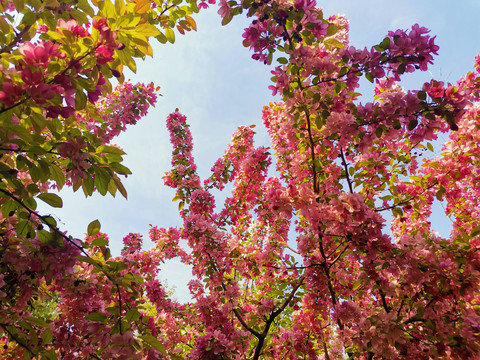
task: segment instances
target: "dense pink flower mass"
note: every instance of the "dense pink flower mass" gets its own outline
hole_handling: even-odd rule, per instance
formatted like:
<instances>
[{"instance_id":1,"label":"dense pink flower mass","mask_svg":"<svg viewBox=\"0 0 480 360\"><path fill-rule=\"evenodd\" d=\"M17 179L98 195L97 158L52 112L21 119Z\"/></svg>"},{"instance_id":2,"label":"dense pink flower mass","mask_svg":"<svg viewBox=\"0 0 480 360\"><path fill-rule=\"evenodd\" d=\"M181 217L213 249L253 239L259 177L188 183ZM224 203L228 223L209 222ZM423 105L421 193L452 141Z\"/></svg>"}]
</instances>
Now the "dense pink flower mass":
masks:
<instances>
[{"instance_id":1,"label":"dense pink flower mass","mask_svg":"<svg viewBox=\"0 0 480 360\"><path fill-rule=\"evenodd\" d=\"M310 45L296 29L307 22L305 13L287 16L293 25L283 26L282 2L277 9L259 6L258 17L244 34L244 43L255 51L254 59L269 62L268 54L282 43L291 43L288 64L276 68L274 92L283 94L284 103L272 104L264 109L264 120L271 136L279 178L265 176L270 162L266 149L253 147L253 129L242 127L232 136L232 144L212 168L212 175L201 188L191 153L192 141L183 115L174 112L168 120L174 152L172 164L174 168L165 179L167 185L176 188L184 223L183 234L193 252L185 263L193 265L192 293L201 322L193 326L204 334L189 343L193 347L186 357L197 359L214 358L220 354L226 358L311 358L326 359L352 357L363 359L382 358L394 359L473 358L479 351L478 325L478 281L473 280L478 259L469 235L478 225L476 200L465 208L452 205L457 201L473 201L478 175L476 160L459 152L452 152L446 165L447 157L422 161L421 156L440 131L459 130L451 133L452 140L470 154L460 142L463 126L474 132L479 129L466 120L477 118L479 73L471 73L456 85L434 81L425 84L420 91L405 91L395 83L406 72L427 69L438 49L426 29L416 25L409 31L390 32L381 44L367 51L348 47L347 24L343 17L330 18L340 29L331 30L331 40ZM459 225L449 239L443 239L434 233L428 220L434 199L452 201L446 211ZM366 74L376 85L374 103L356 104L359 74L352 69ZM226 198L223 209L215 210L210 188L224 189L227 182L232 182L232 196ZM390 236L383 213L393 213ZM328 33L326 24L314 33L318 40ZM237 325L235 333L223 324L228 318ZM221 3L221 15L228 16L229 9ZM204 317L205 302L209 310L209 317Z\"/></svg>"},{"instance_id":2,"label":"dense pink flower mass","mask_svg":"<svg viewBox=\"0 0 480 360\"><path fill-rule=\"evenodd\" d=\"M122 132L126 130L127 126L136 124L138 120L147 114L148 109L156 103L157 99L156 91L152 83L146 85L138 83L136 84L127 81L116 86L113 92L105 96L92 99L95 104L96 109L103 115L100 118L87 114L87 116L78 115L77 120L85 125L88 130L91 131L101 138L103 143L108 143Z\"/></svg>"},{"instance_id":3,"label":"dense pink flower mass","mask_svg":"<svg viewBox=\"0 0 480 360\"><path fill-rule=\"evenodd\" d=\"M141 119L156 102L158 87L123 81L123 66L137 69L133 58L152 54L148 37L173 42L173 23L180 33L197 28L189 14L215 4L215 0L170 5L140 0L126 3L102 1L95 16L89 3L46 5L0 2L1 30L11 26L9 10L23 14L21 27L6 37L14 42L1 45L0 102L0 262L0 357L6 359L185 359L190 360L475 359L480 357L480 82L480 55L475 59L474 70L454 84L433 80L407 92L399 83L405 73L427 71L439 49L428 29L416 24L408 30L390 31L380 43L363 50L349 45L347 18L337 15L325 16L314 0L219 1L219 12L225 24L244 10L252 20L243 35L243 44L253 51L252 58L267 64L277 61L270 89L282 99L263 108L263 120L271 140L271 148L254 145L254 127L239 126L222 156L212 165L210 177L202 180L198 174L187 117L177 109L165 119L172 146L171 170L162 178L165 185L174 189L182 225L163 229L152 224L147 239L154 245L146 251L141 233L126 234L120 256L111 256L109 240L96 219L89 224L83 242L61 231L54 215L42 215L36 210L39 199L54 207L62 207L62 199L50 190L69 186L89 196L95 192L128 195L118 176L131 174L122 163L124 151L111 143L114 138ZM179 304L171 290L160 281L162 263L176 259L191 268L190 302ZM435 202L441 202L454 226L450 236L439 236L430 218ZM361 76L375 84L372 102L359 103ZM433 154L439 133L449 137L438 156ZM114 88L108 80L113 77L120 79ZM38 38L29 41L32 31L37 30Z\"/></svg>"}]
</instances>

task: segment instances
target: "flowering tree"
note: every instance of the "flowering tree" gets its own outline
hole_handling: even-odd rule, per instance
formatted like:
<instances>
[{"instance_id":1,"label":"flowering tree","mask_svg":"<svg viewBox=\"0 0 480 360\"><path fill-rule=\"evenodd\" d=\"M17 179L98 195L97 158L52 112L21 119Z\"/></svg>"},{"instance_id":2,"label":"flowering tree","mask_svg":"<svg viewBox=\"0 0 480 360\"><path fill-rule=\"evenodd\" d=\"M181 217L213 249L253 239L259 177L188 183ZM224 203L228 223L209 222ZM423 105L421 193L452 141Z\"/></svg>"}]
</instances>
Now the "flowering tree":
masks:
<instances>
[{"instance_id":1,"label":"flowering tree","mask_svg":"<svg viewBox=\"0 0 480 360\"><path fill-rule=\"evenodd\" d=\"M38 198L54 207L62 207L62 199L51 189L61 189L66 185L89 196L96 190L102 195L119 193L126 197L127 193L119 177L131 173L122 163L123 151L110 142L130 124L135 124L156 101L157 91L152 85L124 83L123 66L136 70L135 59L153 54L149 39L154 38L163 43L175 40L174 29L182 33L197 27L190 14L199 11L195 2L104 1L100 3L84 1L6 1L0 1L0 157L0 337L2 358L62 358L61 341L56 332L63 332L66 328L54 328L51 322L57 302L66 305L69 289L78 287L77 279L84 279L75 265L83 260L93 262L114 286L113 290L120 296L120 281L110 274L113 270L98 263L88 252L89 247L103 244L98 241L91 244L73 238L60 230L53 217L40 214L36 209ZM99 221L92 221L87 232L93 235L99 231ZM116 78L119 83L114 89L111 80Z\"/></svg>"},{"instance_id":2,"label":"flowering tree","mask_svg":"<svg viewBox=\"0 0 480 360\"><path fill-rule=\"evenodd\" d=\"M277 60L272 91L281 95L283 101L264 107L263 118L272 140L272 148L254 147L252 127L239 127L223 156L214 164L210 178L200 181L192 154L192 139L185 117L177 110L166 119L173 147L172 168L163 181L175 190L183 225L179 228L151 228L149 235L155 247L144 252L140 234L126 235L121 256L112 259L108 247L108 235L101 233L97 222L92 222L82 243L60 232L53 220L35 212L34 196L54 206L62 204L57 195L48 192L49 187L68 184L90 195L95 188L102 194L125 192L116 174L129 173L120 163L123 152L108 143L126 124L135 122L155 97L151 86L136 88L124 82L116 92L108 93L108 78L121 75L122 64L134 68L133 57L149 54L148 35L173 41L171 29L178 21L180 33L195 26L187 11L196 11L197 5L134 3L130 4L99 2L99 14L92 19L92 35L78 18L78 9L92 16L87 8L68 7L69 13L41 33L40 42L6 45L9 62L2 78L5 127L2 163L2 235L0 289L3 357L130 359L386 359L475 358L480 351L479 256L478 172L480 57L475 59L475 69L454 85L432 80L415 91L406 91L397 83L405 73L427 69L438 49L426 28L415 25L409 31L392 31L372 49L356 49L348 45L348 21L339 15L326 18L313 1L221 1L219 12L225 24L242 11L254 19L244 34L244 45L253 49L253 59L270 64ZM183 305L173 300L156 277L162 262L177 257L192 268L192 302ZM432 230L428 220L434 200L444 201L454 227L449 238L442 238ZM361 76L375 84L375 101L360 105L358 87ZM450 135L440 157L427 156L439 132ZM231 194L218 209L211 190L223 190L230 183ZM94 47L84 58L70 55L76 44ZM268 177L273 150L278 177ZM132 118L121 117L118 110L128 104ZM145 27L144 38L129 34ZM384 214L391 214L391 224L387 227ZM32 70L39 67L46 70L39 76ZM44 25L39 16L37 30ZM43 91L38 97L33 88Z\"/></svg>"}]
</instances>

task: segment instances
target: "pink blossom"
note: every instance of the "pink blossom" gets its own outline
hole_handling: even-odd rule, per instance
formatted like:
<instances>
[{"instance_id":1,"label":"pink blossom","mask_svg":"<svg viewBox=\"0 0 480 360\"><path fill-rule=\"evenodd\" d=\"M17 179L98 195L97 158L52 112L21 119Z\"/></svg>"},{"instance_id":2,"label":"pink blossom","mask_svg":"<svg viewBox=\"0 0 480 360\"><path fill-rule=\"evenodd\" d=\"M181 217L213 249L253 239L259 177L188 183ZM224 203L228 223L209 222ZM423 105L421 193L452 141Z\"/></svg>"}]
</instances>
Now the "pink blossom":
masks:
<instances>
[{"instance_id":1,"label":"pink blossom","mask_svg":"<svg viewBox=\"0 0 480 360\"><path fill-rule=\"evenodd\" d=\"M36 66L40 66L45 67L50 62L51 58L64 58L65 54L58 52L59 45L53 43L49 41L44 41L33 43L27 41L20 46L19 49L20 53L25 57L23 59L27 65Z\"/></svg>"},{"instance_id":2,"label":"pink blossom","mask_svg":"<svg viewBox=\"0 0 480 360\"><path fill-rule=\"evenodd\" d=\"M8 80L2 83L2 85L3 91L0 91L0 99L3 103L4 105L8 107L14 105L20 98L23 93L23 89L19 86Z\"/></svg>"},{"instance_id":3,"label":"pink blossom","mask_svg":"<svg viewBox=\"0 0 480 360\"><path fill-rule=\"evenodd\" d=\"M97 59L97 64L101 65L105 65L106 63L111 62L114 60L113 56L114 52L111 48L104 45L100 45L95 51L95 55Z\"/></svg>"},{"instance_id":4,"label":"pink blossom","mask_svg":"<svg viewBox=\"0 0 480 360\"><path fill-rule=\"evenodd\" d=\"M74 36L85 37L89 36L90 35L86 29L78 24L76 20L72 19L67 20L69 21L62 20L64 19L59 19L57 24L57 31L59 31L58 29L60 28L64 28L70 31Z\"/></svg>"},{"instance_id":5,"label":"pink blossom","mask_svg":"<svg viewBox=\"0 0 480 360\"><path fill-rule=\"evenodd\" d=\"M424 89L427 88L427 94L433 98L439 98L443 96L445 91L443 82L440 82L434 81L429 85L431 86L424 86Z\"/></svg>"}]
</instances>

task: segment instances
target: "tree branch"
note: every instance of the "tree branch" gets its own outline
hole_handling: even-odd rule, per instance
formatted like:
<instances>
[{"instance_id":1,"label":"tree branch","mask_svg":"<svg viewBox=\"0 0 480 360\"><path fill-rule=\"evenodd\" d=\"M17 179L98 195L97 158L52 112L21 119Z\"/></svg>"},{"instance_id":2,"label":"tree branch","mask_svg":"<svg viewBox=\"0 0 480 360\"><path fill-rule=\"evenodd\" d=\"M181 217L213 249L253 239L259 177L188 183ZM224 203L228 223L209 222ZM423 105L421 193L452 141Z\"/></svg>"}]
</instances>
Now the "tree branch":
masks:
<instances>
[{"instance_id":1,"label":"tree branch","mask_svg":"<svg viewBox=\"0 0 480 360\"><path fill-rule=\"evenodd\" d=\"M346 162L345 155L344 157L343 149L340 149L340 153L342 161L343 166L345 171L345 174L349 189L350 193L354 193L352 183L350 178L348 170L348 166Z\"/></svg>"},{"instance_id":2,"label":"tree branch","mask_svg":"<svg viewBox=\"0 0 480 360\"><path fill-rule=\"evenodd\" d=\"M32 25L27 25L21 30L9 44L4 47L0 49L0 53L10 53L13 49L19 42L23 40L23 36L30 30L31 26Z\"/></svg>"},{"instance_id":3,"label":"tree branch","mask_svg":"<svg viewBox=\"0 0 480 360\"><path fill-rule=\"evenodd\" d=\"M272 313L270 317L272 317L273 315L272 322L275 317L276 317L282 312L283 312L293 298L295 294L298 289L303 283L303 282L305 279L305 275L302 275L299 279L297 283L292 290L292 291L289 296L284 302L282 306L276 311Z\"/></svg>"},{"instance_id":4,"label":"tree branch","mask_svg":"<svg viewBox=\"0 0 480 360\"><path fill-rule=\"evenodd\" d=\"M261 334L248 326L238 311L239 310L234 308L233 311L236 317L244 328L248 331L253 335L258 338L262 337L261 336Z\"/></svg>"},{"instance_id":5,"label":"tree branch","mask_svg":"<svg viewBox=\"0 0 480 360\"><path fill-rule=\"evenodd\" d=\"M1 323L0 324L0 325L9 336L18 344L27 351L32 355L36 354L29 348L27 344L23 343L18 337L11 333L8 329L8 325Z\"/></svg>"},{"instance_id":6,"label":"tree branch","mask_svg":"<svg viewBox=\"0 0 480 360\"><path fill-rule=\"evenodd\" d=\"M284 302L280 308L270 314L269 319L267 320L263 331L258 338L258 343L255 349L255 352L252 360L258 360L260 357L261 351L264 345L265 339L268 334L270 328L275 318L283 312L293 298L295 294L298 289L302 284L306 276L301 276L297 283L292 290L288 298Z\"/></svg>"}]
</instances>

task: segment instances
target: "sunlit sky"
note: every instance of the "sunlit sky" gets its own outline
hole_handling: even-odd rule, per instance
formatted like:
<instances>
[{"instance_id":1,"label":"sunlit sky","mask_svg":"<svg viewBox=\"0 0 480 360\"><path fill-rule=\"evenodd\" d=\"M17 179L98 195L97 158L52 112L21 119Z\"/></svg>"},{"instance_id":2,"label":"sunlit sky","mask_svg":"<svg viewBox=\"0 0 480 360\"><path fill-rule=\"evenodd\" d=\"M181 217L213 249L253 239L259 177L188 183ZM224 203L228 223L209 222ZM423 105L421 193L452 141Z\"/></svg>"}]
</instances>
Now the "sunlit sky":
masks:
<instances>
[{"instance_id":1,"label":"sunlit sky","mask_svg":"<svg viewBox=\"0 0 480 360\"><path fill-rule=\"evenodd\" d=\"M129 75L133 82L153 82L161 88L157 105L147 116L114 141L128 153L124 163L134 172L124 182L128 192L128 198L95 195L86 199L81 191L74 194L69 190L61 192L65 207L53 210L42 206L41 211L55 214L59 220L59 225L71 235L82 238L90 221L100 219L102 231L109 235L113 254L119 254L124 236L131 232L143 233L146 247L150 246L147 235L150 224L165 227L181 225L176 204L171 202L175 192L163 185L161 178L170 167L171 146L165 124L166 116L177 108L187 116L194 139L194 153L201 178L205 178L216 159L221 156L237 126L256 124L257 144L268 145L269 141L261 120L261 108L273 100L269 89L271 68L251 59L251 52L242 46L242 34L249 21L242 15L223 28L215 5L195 16L198 31L177 36L176 44L154 45L154 58L138 63L138 73ZM351 45L361 48L379 43L389 30L406 29L417 23L430 29L440 47L439 55L430 71L420 75L411 75L404 85L412 89L433 77L438 80L453 82L472 68L473 60L480 49L480 0L415 0L392 1L378 0L332 0L319 3L326 17L332 14L345 14L350 21L350 37ZM178 299L188 299L186 287L190 272L174 261L166 264L161 277L177 288ZM438 218L438 231L448 236L448 222L439 214L435 214ZM367 100L372 89L366 89Z\"/></svg>"}]
</instances>

